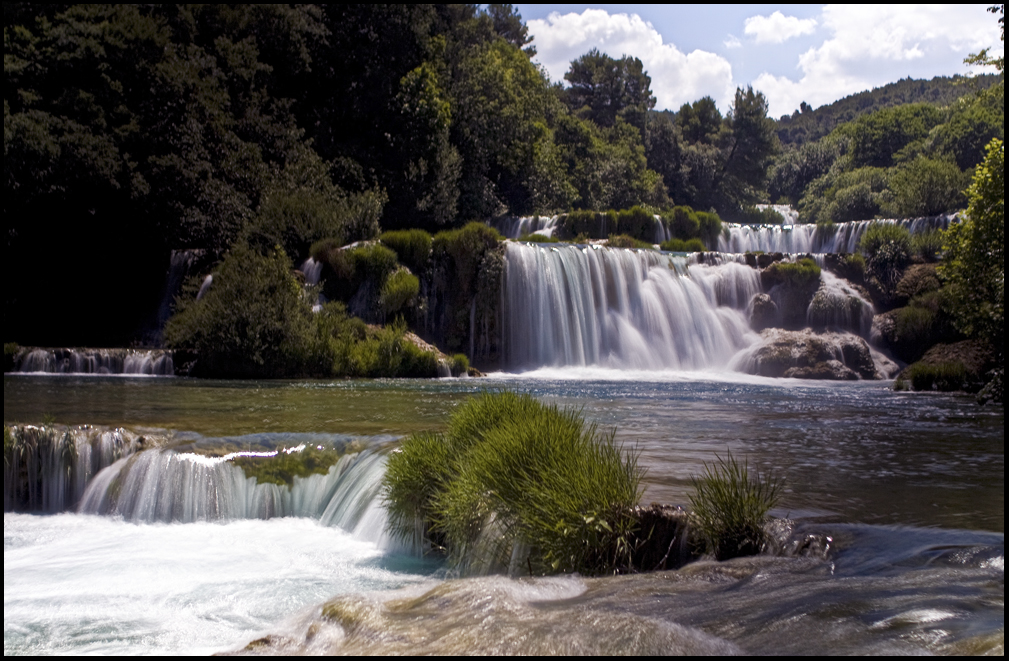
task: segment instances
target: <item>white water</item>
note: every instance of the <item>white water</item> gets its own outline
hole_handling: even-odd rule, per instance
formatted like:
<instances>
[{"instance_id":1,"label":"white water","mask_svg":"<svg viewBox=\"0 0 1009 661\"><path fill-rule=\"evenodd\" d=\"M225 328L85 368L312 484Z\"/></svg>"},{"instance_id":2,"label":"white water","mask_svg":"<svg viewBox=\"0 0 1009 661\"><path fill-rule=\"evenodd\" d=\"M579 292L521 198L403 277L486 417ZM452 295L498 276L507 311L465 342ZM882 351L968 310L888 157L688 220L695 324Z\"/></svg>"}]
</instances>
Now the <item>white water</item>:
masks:
<instances>
[{"instance_id":1,"label":"white water","mask_svg":"<svg viewBox=\"0 0 1009 661\"><path fill-rule=\"evenodd\" d=\"M15 371L29 373L39 372L50 373L154 375L169 376L174 375L174 364L171 352L159 350L95 349L33 349L25 355L18 358L19 363Z\"/></svg>"},{"instance_id":2,"label":"white water","mask_svg":"<svg viewBox=\"0 0 1009 661\"><path fill-rule=\"evenodd\" d=\"M289 618L337 595L391 589L425 580L414 572L426 568L404 559L392 566L375 545L358 539L338 528L326 527L308 519L246 520L216 523L133 525L116 518L66 514L46 517L4 514L4 654L206 654L236 648L277 629Z\"/></svg>"},{"instance_id":3,"label":"white water","mask_svg":"<svg viewBox=\"0 0 1009 661\"><path fill-rule=\"evenodd\" d=\"M757 252L806 253L856 253L863 233L872 223L894 223L907 228L912 234L937 229L946 229L956 216L944 216L894 220L895 219L854 221L835 224L832 230L818 230L816 224L776 225L750 226L724 222L722 232L718 240L718 251L734 253Z\"/></svg>"},{"instance_id":4,"label":"white water","mask_svg":"<svg viewBox=\"0 0 1009 661\"><path fill-rule=\"evenodd\" d=\"M675 370L717 368L727 365L733 354L755 340L745 317L745 308L752 296L760 291L758 271L733 261L718 266L688 265L684 258L656 252L565 245L545 246L512 243L507 246L505 273L503 329L504 361L510 370L555 366L598 366L615 368Z\"/></svg>"}]
</instances>

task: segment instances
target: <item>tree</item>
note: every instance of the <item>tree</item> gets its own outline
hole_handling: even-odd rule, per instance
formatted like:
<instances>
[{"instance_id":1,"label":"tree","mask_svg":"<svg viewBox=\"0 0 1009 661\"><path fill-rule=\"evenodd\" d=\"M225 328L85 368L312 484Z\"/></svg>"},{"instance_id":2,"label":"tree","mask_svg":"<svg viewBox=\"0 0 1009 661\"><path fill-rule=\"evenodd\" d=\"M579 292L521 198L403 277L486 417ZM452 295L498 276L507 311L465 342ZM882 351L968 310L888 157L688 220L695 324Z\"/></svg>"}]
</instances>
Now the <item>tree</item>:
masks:
<instances>
[{"instance_id":1,"label":"tree","mask_svg":"<svg viewBox=\"0 0 1009 661\"><path fill-rule=\"evenodd\" d=\"M586 118L603 127L612 127L619 116L644 134L647 112L654 107L656 101L650 90L651 78L644 72L642 62L637 58L625 56L618 61L595 48L572 62L569 70L564 77L571 85L564 93L564 100L573 112L584 112Z\"/></svg>"},{"instance_id":2,"label":"tree","mask_svg":"<svg viewBox=\"0 0 1009 661\"><path fill-rule=\"evenodd\" d=\"M988 145L986 158L976 170L967 194L969 202L966 217L962 222L952 225L945 235L943 247L945 251L940 273L952 291L953 311L956 325L963 333L986 340L999 355L1002 363L1004 335L1004 142L995 139Z\"/></svg>"}]
</instances>

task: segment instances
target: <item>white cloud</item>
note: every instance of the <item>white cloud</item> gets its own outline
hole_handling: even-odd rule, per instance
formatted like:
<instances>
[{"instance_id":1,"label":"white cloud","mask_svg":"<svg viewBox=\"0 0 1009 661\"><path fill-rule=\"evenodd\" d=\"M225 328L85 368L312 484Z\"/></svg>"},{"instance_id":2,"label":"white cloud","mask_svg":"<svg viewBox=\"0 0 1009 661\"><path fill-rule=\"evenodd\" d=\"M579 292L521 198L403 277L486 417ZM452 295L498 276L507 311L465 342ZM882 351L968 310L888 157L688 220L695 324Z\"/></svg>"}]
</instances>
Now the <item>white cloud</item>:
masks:
<instances>
[{"instance_id":1,"label":"white cloud","mask_svg":"<svg viewBox=\"0 0 1009 661\"><path fill-rule=\"evenodd\" d=\"M816 28L818 22L814 19L802 19L792 16L785 16L779 11L775 11L769 16L755 16L745 19L744 33L755 38L757 44L769 43L774 44L779 44L789 39L807 34L812 34Z\"/></svg>"},{"instance_id":2,"label":"white cloud","mask_svg":"<svg viewBox=\"0 0 1009 661\"><path fill-rule=\"evenodd\" d=\"M797 68L802 72L798 79L763 72L753 84L768 97L772 117L790 113L804 100L814 107L837 100L849 94L873 88L908 76L929 78L942 72L949 74L966 71L960 63L966 55L987 46L997 46L1002 53L997 24L990 14L973 7L951 6L917 6L879 4L845 6L829 5L824 8L821 24L832 36L817 47L811 48L800 56Z\"/></svg>"},{"instance_id":3,"label":"white cloud","mask_svg":"<svg viewBox=\"0 0 1009 661\"><path fill-rule=\"evenodd\" d=\"M733 49L742 47L742 42L735 36L730 34L723 42L724 46L728 49Z\"/></svg>"},{"instance_id":4,"label":"white cloud","mask_svg":"<svg viewBox=\"0 0 1009 661\"><path fill-rule=\"evenodd\" d=\"M652 80L651 89L657 101L656 109L678 109L680 105L710 94L723 111L727 109L733 98L735 87L729 62L717 54L698 50L685 54L670 43L663 43L663 38L653 26L636 14L613 14L597 9L587 9L580 14L571 13L562 15L554 11L545 19L530 20L527 24L538 53L536 58L545 68L552 80L561 82L572 61L595 47L614 58L630 55L640 59Z\"/></svg>"}]
</instances>

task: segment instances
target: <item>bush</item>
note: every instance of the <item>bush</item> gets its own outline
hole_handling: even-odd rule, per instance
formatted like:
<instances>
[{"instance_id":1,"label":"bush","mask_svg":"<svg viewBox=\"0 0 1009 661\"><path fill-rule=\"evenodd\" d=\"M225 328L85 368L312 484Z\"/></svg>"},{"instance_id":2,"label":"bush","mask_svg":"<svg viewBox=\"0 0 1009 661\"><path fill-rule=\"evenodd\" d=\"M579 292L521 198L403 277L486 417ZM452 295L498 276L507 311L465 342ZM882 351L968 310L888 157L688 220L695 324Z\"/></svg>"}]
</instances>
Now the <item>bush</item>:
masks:
<instances>
[{"instance_id":1,"label":"bush","mask_svg":"<svg viewBox=\"0 0 1009 661\"><path fill-rule=\"evenodd\" d=\"M585 235L592 239L606 239L612 231L616 231L617 225L617 214L613 211L603 213L584 210L577 210L564 215L559 221L559 225L562 231L563 237L575 237L581 235Z\"/></svg>"},{"instance_id":2,"label":"bush","mask_svg":"<svg viewBox=\"0 0 1009 661\"><path fill-rule=\"evenodd\" d=\"M461 353L457 353L452 358L450 369L452 376L459 376L468 374L469 368L469 361L466 355Z\"/></svg>"},{"instance_id":3,"label":"bush","mask_svg":"<svg viewBox=\"0 0 1009 661\"><path fill-rule=\"evenodd\" d=\"M594 425L587 425L577 412L544 406L529 396L506 393L485 393L466 402L452 414L446 434L421 433L412 435L390 456L383 484L393 530L405 538L422 539L471 570L507 568L511 574L526 570L535 574L576 571L588 574L608 573L627 566L630 556L631 510L639 498L640 473L634 456L624 456L611 434L599 434Z\"/></svg>"},{"instance_id":4,"label":"bush","mask_svg":"<svg viewBox=\"0 0 1009 661\"><path fill-rule=\"evenodd\" d=\"M385 315L391 315L410 305L412 305L419 293L420 287L419 279L403 267L388 277L382 287L379 299L379 303Z\"/></svg>"},{"instance_id":5,"label":"bush","mask_svg":"<svg viewBox=\"0 0 1009 661\"><path fill-rule=\"evenodd\" d=\"M653 249L654 245L637 239L628 235L621 234L611 235L606 242L607 247L635 249Z\"/></svg>"},{"instance_id":6,"label":"bush","mask_svg":"<svg viewBox=\"0 0 1009 661\"><path fill-rule=\"evenodd\" d=\"M703 475L691 479L696 492L689 498L698 531L705 543L707 550L720 560L759 553L765 540L763 527L768 511L776 505L783 485L780 480L756 473L751 480L747 461L741 465L728 452L725 460L716 456L717 463L709 465L705 462Z\"/></svg>"},{"instance_id":7,"label":"bush","mask_svg":"<svg viewBox=\"0 0 1009 661\"><path fill-rule=\"evenodd\" d=\"M804 258L796 262L776 262L767 267L761 274L762 281L766 289L782 283L790 288L799 289L814 289L819 286L821 270L812 259Z\"/></svg>"},{"instance_id":8,"label":"bush","mask_svg":"<svg viewBox=\"0 0 1009 661\"><path fill-rule=\"evenodd\" d=\"M772 208L765 208L761 209L751 205L742 207L739 212L736 222L747 224L770 225L781 225L784 221L784 216Z\"/></svg>"},{"instance_id":9,"label":"bush","mask_svg":"<svg viewBox=\"0 0 1009 661\"><path fill-rule=\"evenodd\" d=\"M706 248L702 241L698 238L694 238L687 240L676 239L674 238L660 244L660 250L672 252L704 252Z\"/></svg>"},{"instance_id":10,"label":"bush","mask_svg":"<svg viewBox=\"0 0 1009 661\"><path fill-rule=\"evenodd\" d=\"M963 192L968 184L967 175L959 169L954 162L918 156L910 163L898 170L890 179L889 185L892 195L882 206L883 213L890 217L906 218L920 216L930 216L953 211L965 206L966 198Z\"/></svg>"},{"instance_id":11,"label":"bush","mask_svg":"<svg viewBox=\"0 0 1009 661\"><path fill-rule=\"evenodd\" d=\"M860 249L866 256L866 276L875 279L886 296L891 296L910 258L911 250L910 232L905 228L893 223L872 223L865 231L860 241Z\"/></svg>"},{"instance_id":12,"label":"bush","mask_svg":"<svg viewBox=\"0 0 1009 661\"><path fill-rule=\"evenodd\" d=\"M379 238L381 242L395 252L400 263L406 266L415 274L423 274L427 269L432 247L432 236L421 229L410 229L384 232Z\"/></svg>"},{"instance_id":13,"label":"bush","mask_svg":"<svg viewBox=\"0 0 1009 661\"><path fill-rule=\"evenodd\" d=\"M936 261L942 249L943 231L935 229L911 235L911 249L913 254L918 257L927 261Z\"/></svg>"},{"instance_id":14,"label":"bush","mask_svg":"<svg viewBox=\"0 0 1009 661\"><path fill-rule=\"evenodd\" d=\"M292 265L285 253L278 247L265 256L240 243L233 246L214 274L212 285L200 300L177 300L177 311L164 328L166 344L171 347L191 349L197 356L196 368L200 375L236 378L274 377L300 374L311 360L314 348L311 305L291 270Z\"/></svg>"},{"instance_id":15,"label":"bush","mask_svg":"<svg viewBox=\"0 0 1009 661\"><path fill-rule=\"evenodd\" d=\"M540 234L527 234L518 238L517 241L523 242L546 243L557 243L561 241L557 238L552 236L547 236Z\"/></svg>"},{"instance_id":16,"label":"bush","mask_svg":"<svg viewBox=\"0 0 1009 661\"><path fill-rule=\"evenodd\" d=\"M323 291L328 299L349 302L356 297L354 312L372 321L382 321L385 313L382 297L388 278L399 269L396 252L378 243L371 243L350 248L337 247L332 241L323 241L312 245L312 256L326 266L323 272Z\"/></svg>"},{"instance_id":17,"label":"bush","mask_svg":"<svg viewBox=\"0 0 1009 661\"><path fill-rule=\"evenodd\" d=\"M653 214L639 206L635 206L630 209L618 212L617 217L616 230L622 234L631 236L637 240L650 243L655 238L655 219Z\"/></svg>"},{"instance_id":18,"label":"bush","mask_svg":"<svg viewBox=\"0 0 1009 661\"><path fill-rule=\"evenodd\" d=\"M916 363L907 368L906 377L910 382L913 389L918 391L927 390L936 390L946 392L950 392L962 390L967 379L967 370L963 362L945 362L947 363L930 364Z\"/></svg>"},{"instance_id":19,"label":"bush","mask_svg":"<svg viewBox=\"0 0 1009 661\"><path fill-rule=\"evenodd\" d=\"M700 220L692 208L688 206L676 206L669 212L663 216L663 220L669 229L674 238L685 239L695 238L699 236L700 232Z\"/></svg>"}]
</instances>

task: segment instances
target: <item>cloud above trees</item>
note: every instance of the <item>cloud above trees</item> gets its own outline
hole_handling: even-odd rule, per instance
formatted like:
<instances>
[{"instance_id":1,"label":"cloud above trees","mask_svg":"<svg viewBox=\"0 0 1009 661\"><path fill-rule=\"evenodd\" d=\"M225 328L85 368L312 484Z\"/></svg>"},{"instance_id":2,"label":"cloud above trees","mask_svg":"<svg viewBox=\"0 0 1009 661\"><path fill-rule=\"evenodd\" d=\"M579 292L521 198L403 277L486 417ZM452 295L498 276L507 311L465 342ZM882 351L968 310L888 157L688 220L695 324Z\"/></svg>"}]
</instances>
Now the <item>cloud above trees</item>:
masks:
<instances>
[{"instance_id":1,"label":"cloud above trees","mask_svg":"<svg viewBox=\"0 0 1009 661\"><path fill-rule=\"evenodd\" d=\"M1002 51L997 22L981 7L880 5L825 5L816 18L791 16L776 10L768 15L726 17L730 35L721 39L712 39L710 50L697 49L687 52L665 37L654 24L633 13L612 14L602 9L586 9L580 13L552 13L545 18L527 21L538 52L537 61L543 65L553 81L562 81L570 62L594 47L616 58L628 55L639 58L650 76L657 109L673 109L706 95L713 97L721 109L727 110L736 87L752 84L767 96L772 117L793 112L803 100L814 107L906 77L923 78L967 72L961 63L965 55L990 46L997 57ZM751 73L743 80L736 71L749 59ZM754 76L752 63L756 58L765 68Z\"/></svg>"}]
</instances>

